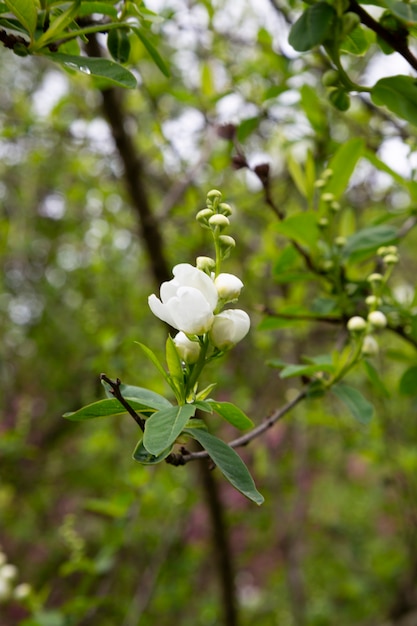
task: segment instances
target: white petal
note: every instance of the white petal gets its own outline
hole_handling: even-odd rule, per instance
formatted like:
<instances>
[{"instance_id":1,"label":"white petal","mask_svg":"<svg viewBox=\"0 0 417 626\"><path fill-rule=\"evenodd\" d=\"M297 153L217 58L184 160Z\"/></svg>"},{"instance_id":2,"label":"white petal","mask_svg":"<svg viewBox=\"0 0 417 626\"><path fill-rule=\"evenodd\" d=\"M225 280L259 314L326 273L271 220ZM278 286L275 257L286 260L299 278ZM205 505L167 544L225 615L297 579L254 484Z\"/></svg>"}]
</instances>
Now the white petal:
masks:
<instances>
[{"instance_id":1,"label":"white petal","mask_svg":"<svg viewBox=\"0 0 417 626\"><path fill-rule=\"evenodd\" d=\"M178 328L175 324L174 320L170 313L170 311L166 304L164 304L157 298L155 294L148 297L148 303L151 310L154 315L163 321L174 327L178 329Z\"/></svg>"},{"instance_id":2,"label":"white petal","mask_svg":"<svg viewBox=\"0 0 417 626\"><path fill-rule=\"evenodd\" d=\"M211 327L213 319L213 315L211 307L201 292L197 289L190 287L182 287L178 289L177 297L170 299L167 304L171 316L174 321L174 326L185 333L201 335L208 331Z\"/></svg>"}]
</instances>

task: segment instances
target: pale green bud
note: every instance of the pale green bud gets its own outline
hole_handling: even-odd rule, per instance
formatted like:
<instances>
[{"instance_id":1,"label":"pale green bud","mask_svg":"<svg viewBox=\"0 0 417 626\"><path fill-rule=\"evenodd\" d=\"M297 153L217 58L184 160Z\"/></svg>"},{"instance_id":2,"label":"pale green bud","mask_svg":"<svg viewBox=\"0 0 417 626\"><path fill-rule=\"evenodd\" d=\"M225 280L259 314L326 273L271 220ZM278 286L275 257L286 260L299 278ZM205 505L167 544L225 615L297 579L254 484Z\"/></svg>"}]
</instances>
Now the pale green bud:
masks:
<instances>
[{"instance_id":1,"label":"pale green bud","mask_svg":"<svg viewBox=\"0 0 417 626\"><path fill-rule=\"evenodd\" d=\"M21 583L15 587L13 595L16 600L24 600L29 597L32 591L32 590L31 586L27 583Z\"/></svg>"},{"instance_id":2,"label":"pale green bud","mask_svg":"<svg viewBox=\"0 0 417 626\"><path fill-rule=\"evenodd\" d=\"M328 227L329 221L326 217L323 217L318 220L318 224L319 228L323 229Z\"/></svg>"},{"instance_id":3,"label":"pale green bud","mask_svg":"<svg viewBox=\"0 0 417 626\"><path fill-rule=\"evenodd\" d=\"M199 256L196 260L196 267L200 270L204 271L205 273L210 275L211 271L215 269L216 264L214 260L214 259L211 258L206 256Z\"/></svg>"},{"instance_id":4,"label":"pale green bud","mask_svg":"<svg viewBox=\"0 0 417 626\"><path fill-rule=\"evenodd\" d=\"M196 220L202 223L203 224L207 224L209 219L214 215L214 213L211 209L207 208L206 208L199 211L196 216Z\"/></svg>"},{"instance_id":5,"label":"pale green bud","mask_svg":"<svg viewBox=\"0 0 417 626\"><path fill-rule=\"evenodd\" d=\"M6 580L12 581L16 579L18 573L18 569L15 565L6 563L0 569L0 577Z\"/></svg>"},{"instance_id":6,"label":"pale green bud","mask_svg":"<svg viewBox=\"0 0 417 626\"><path fill-rule=\"evenodd\" d=\"M314 186L319 189L324 187L326 185L326 181L322 179L319 179L315 181Z\"/></svg>"},{"instance_id":7,"label":"pale green bud","mask_svg":"<svg viewBox=\"0 0 417 626\"><path fill-rule=\"evenodd\" d=\"M367 281L372 284L378 284L382 282L383 280L383 276L379 273L372 273L372 274L368 276Z\"/></svg>"},{"instance_id":8,"label":"pale green bud","mask_svg":"<svg viewBox=\"0 0 417 626\"><path fill-rule=\"evenodd\" d=\"M336 201L332 201L330 205L330 209L335 213L339 212L341 207L340 203Z\"/></svg>"},{"instance_id":9,"label":"pale green bud","mask_svg":"<svg viewBox=\"0 0 417 626\"><path fill-rule=\"evenodd\" d=\"M330 179L333 175L333 171L331 168L327 168L323 171L322 176L322 178L326 180Z\"/></svg>"},{"instance_id":10,"label":"pale green bud","mask_svg":"<svg viewBox=\"0 0 417 626\"><path fill-rule=\"evenodd\" d=\"M230 225L230 221L229 220L225 215L221 214L214 214L209 218L208 222L210 226L214 227L218 227L222 229L225 228Z\"/></svg>"},{"instance_id":11,"label":"pale green bud","mask_svg":"<svg viewBox=\"0 0 417 626\"><path fill-rule=\"evenodd\" d=\"M387 323L387 319L385 315L385 314L380 311L376 310L369 313L368 318L367 318L369 323L376 329L382 329L386 327Z\"/></svg>"},{"instance_id":12,"label":"pale green bud","mask_svg":"<svg viewBox=\"0 0 417 626\"><path fill-rule=\"evenodd\" d=\"M211 189L207 194L207 199L212 200L216 199L220 199L222 197L222 193L219 190L215 189Z\"/></svg>"},{"instance_id":13,"label":"pale green bud","mask_svg":"<svg viewBox=\"0 0 417 626\"><path fill-rule=\"evenodd\" d=\"M330 203L334 201L335 197L333 193L327 192L322 195L322 200L327 203Z\"/></svg>"},{"instance_id":14,"label":"pale green bud","mask_svg":"<svg viewBox=\"0 0 417 626\"><path fill-rule=\"evenodd\" d=\"M343 248L346 244L346 237L340 236L338 237L336 237L334 241L336 246L340 248Z\"/></svg>"},{"instance_id":15,"label":"pale green bud","mask_svg":"<svg viewBox=\"0 0 417 626\"><path fill-rule=\"evenodd\" d=\"M352 333L360 333L364 331L366 329L367 325L365 319L359 316L354 316L348 320L347 325L348 330Z\"/></svg>"},{"instance_id":16,"label":"pale green bud","mask_svg":"<svg viewBox=\"0 0 417 626\"><path fill-rule=\"evenodd\" d=\"M225 203L220 203L218 208L221 213L227 217L231 215L232 213L232 209L229 204Z\"/></svg>"},{"instance_id":17,"label":"pale green bud","mask_svg":"<svg viewBox=\"0 0 417 626\"><path fill-rule=\"evenodd\" d=\"M399 257L395 254L389 254L385 255L383 260L386 265L396 265L399 261Z\"/></svg>"},{"instance_id":18,"label":"pale green bud","mask_svg":"<svg viewBox=\"0 0 417 626\"><path fill-rule=\"evenodd\" d=\"M379 305L381 303L381 299L374 295L369 295L365 300L365 302L369 308L372 308Z\"/></svg>"},{"instance_id":19,"label":"pale green bud","mask_svg":"<svg viewBox=\"0 0 417 626\"><path fill-rule=\"evenodd\" d=\"M362 349L362 354L365 356L369 356L369 357L377 355L379 351L379 347L377 342L375 338L374 337L370 335L366 335L363 342Z\"/></svg>"},{"instance_id":20,"label":"pale green bud","mask_svg":"<svg viewBox=\"0 0 417 626\"><path fill-rule=\"evenodd\" d=\"M237 245L236 244L235 240L230 236L226 235L221 235L218 240L222 248L233 248Z\"/></svg>"}]
</instances>

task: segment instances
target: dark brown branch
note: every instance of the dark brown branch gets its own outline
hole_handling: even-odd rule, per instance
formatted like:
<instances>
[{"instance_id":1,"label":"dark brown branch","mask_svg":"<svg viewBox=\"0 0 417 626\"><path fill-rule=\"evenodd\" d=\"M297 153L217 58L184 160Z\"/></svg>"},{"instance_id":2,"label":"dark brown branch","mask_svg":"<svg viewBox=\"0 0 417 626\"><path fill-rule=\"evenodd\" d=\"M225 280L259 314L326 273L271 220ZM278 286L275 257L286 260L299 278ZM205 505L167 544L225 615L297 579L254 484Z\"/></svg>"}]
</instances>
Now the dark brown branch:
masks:
<instances>
[{"instance_id":1,"label":"dark brown branch","mask_svg":"<svg viewBox=\"0 0 417 626\"><path fill-rule=\"evenodd\" d=\"M368 14L355 0L351 0L349 6L349 11L357 14L363 24L373 31L390 46L402 56L406 59L413 69L417 71L417 59L410 50L407 40L407 35L400 31L396 32L387 29Z\"/></svg>"},{"instance_id":2,"label":"dark brown branch","mask_svg":"<svg viewBox=\"0 0 417 626\"><path fill-rule=\"evenodd\" d=\"M133 418L143 432L145 428L145 420L139 416L136 412L130 405L123 396L120 390L121 381L118 377L114 382L104 374L101 374L99 379L105 382L111 387L110 391L115 398L119 401L126 410Z\"/></svg>"}]
</instances>

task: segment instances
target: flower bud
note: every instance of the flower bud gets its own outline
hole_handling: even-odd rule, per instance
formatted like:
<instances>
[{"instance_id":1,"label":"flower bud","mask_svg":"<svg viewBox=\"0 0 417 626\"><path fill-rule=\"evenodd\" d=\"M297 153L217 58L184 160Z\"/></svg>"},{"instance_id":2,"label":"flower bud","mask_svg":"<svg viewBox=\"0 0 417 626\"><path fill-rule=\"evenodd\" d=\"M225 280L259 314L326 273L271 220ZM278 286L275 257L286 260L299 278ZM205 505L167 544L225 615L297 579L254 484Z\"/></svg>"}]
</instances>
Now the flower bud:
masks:
<instances>
[{"instance_id":1,"label":"flower bud","mask_svg":"<svg viewBox=\"0 0 417 626\"><path fill-rule=\"evenodd\" d=\"M341 236L337 236L334 241L336 246L340 248L343 248L346 244L346 237Z\"/></svg>"},{"instance_id":2,"label":"flower bud","mask_svg":"<svg viewBox=\"0 0 417 626\"><path fill-rule=\"evenodd\" d=\"M221 213L227 217L231 215L232 213L232 209L230 205L226 203L220 203L218 208Z\"/></svg>"},{"instance_id":3,"label":"flower bud","mask_svg":"<svg viewBox=\"0 0 417 626\"><path fill-rule=\"evenodd\" d=\"M396 265L399 261L399 257L395 254L388 254L384 256L383 262L388 266L392 265Z\"/></svg>"},{"instance_id":4,"label":"flower bud","mask_svg":"<svg viewBox=\"0 0 417 626\"><path fill-rule=\"evenodd\" d=\"M335 213L339 212L341 207L340 203L337 201L333 201L332 203L331 201L330 207L331 211Z\"/></svg>"},{"instance_id":5,"label":"flower bud","mask_svg":"<svg viewBox=\"0 0 417 626\"><path fill-rule=\"evenodd\" d=\"M181 331L174 337L174 343L179 356L184 362L189 364L193 364L197 362L200 354L201 348L200 344L196 341L192 341L188 338L186 334Z\"/></svg>"},{"instance_id":6,"label":"flower bud","mask_svg":"<svg viewBox=\"0 0 417 626\"><path fill-rule=\"evenodd\" d=\"M202 224L203 225L207 225L209 220L214 214L212 210L208 208L206 208L199 211L196 216L196 220Z\"/></svg>"},{"instance_id":7,"label":"flower bud","mask_svg":"<svg viewBox=\"0 0 417 626\"><path fill-rule=\"evenodd\" d=\"M207 199L210 200L219 199L222 197L222 193L219 190L215 189L211 189L207 194Z\"/></svg>"},{"instance_id":8,"label":"flower bud","mask_svg":"<svg viewBox=\"0 0 417 626\"><path fill-rule=\"evenodd\" d=\"M323 171L322 176L322 178L326 180L328 180L331 178L332 178L334 171L333 173L333 169L329 168L327 168Z\"/></svg>"},{"instance_id":9,"label":"flower bud","mask_svg":"<svg viewBox=\"0 0 417 626\"><path fill-rule=\"evenodd\" d=\"M318 227L322 229L324 229L328 227L329 223L328 219L325 217L323 217L318 220Z\"/></svg>"},{"instance_id":10,"label":"flower bud","mask_svg":"<svg viewBox=\"0 0 417 626\"><path fill-rule=\"evenodd\" d=\"M238 299L243 285L242 281L237 277L231 274L225 273L220 273L216 278L214 282L220 299L226 302L230 302Z\"/></svg>"},{"instance_id":11,"label":"flower bud","mask_svg":"<svg viewBox=\"0 0 417 626\"><path fill-rule=\"evenodd\" d=\"M21 583L15 587L13 595L16 600L25 600L31 594L32 590L31 586L27 583Z\"/></svg>"},{"instance_id":12,"label":"flower bud","mask_svg":"<svg viewBox=\"0 0 417 626\"><path fill-rule=\"evenodd\" d=\"M365 299L365 304L366 302L367 306L371 308L379 305L381 301L381 299L374 295L370 295Z\"/></svg>"},{"instance_id":13,"label":"flower bud","mask_svg":"<svg viewBox=\"0 0 417 626\"><path fill-rule=\"evenodd\" d=\"M5 602L11 598L12 593L12 589L10 583L10 581L1 577L0 578L0 603Z\"/></svg>"},{"instance_id":14,"label":"flower bud","mask_svg":"<svg viewBox=\"0 0 417 626\"><path fill-rule=\"evenodd\" d=\"M0 577L4 579L4 580L13 581L17 576L18 571L16 566L15 565L6 563L0 569Z\"/></svg>"},{"instance_id":15,"label":"flower bud","mask_svg":"<svg viewBox=\"0 0 417 626\"><path fill-rule=\"evenodd\" d=\"M383 276L379 273L372 273L372 274L368 276L367 281L372 284L376 284L374 285L381 283L383 280Z\"/></svg>"},{"instance_id":16,"label":"flower bud","mask_svg":"<svg viewBox=\"0 0 417 626\"><path fill-rule=\"evenodd\" d=\"M334 194L329 192L325 192L321 197L324 202L329 203L333 202L335 198Z\"/></svg>"},{"instance_id":17,"label":"flower bud","mask_svg":"<svg viewBox=\"0 0 417 626\"><path fill-rule=\"evenodd\" d=\"M347 325L348 330L352 333L359 333L363 332L366 328L366 323L365 319L359 316L354 316L348 320Z\"/></svg>"},{"instance_id":18,"label":"flower bud","mask_svg":"<svg viewBox=\"0 0 417 626\"><path fill-rule=\"evenodd\" d=\"M225 215L221 214L214 214L209 218L208 222L210 226L215 227L219 227L223 229L231 224L229 220Z\"/></svg>"},{"instance_id":19,"label":"flower bud","mask_svg":"<svg viewBox=\"0 0 417 626\"><path fill-rule=\"evenodd\" d=\"M250 326L250 319L246 312L236 309L229 309L215 316L212 327L210 331L210 338L213 344L220 350L226 350L232 348L238 342L245 337L249 330Z\"/></svg>"},{"instance_id":20,"label":"flower bud","mask_svg":"<svg viewBox=\"0 0 417 626\"><path fill-rule=\"evenodd\" d=\"M221 235L218 239L219 242L221 246L224 250L233 248L237 245L236 244L235 240L230 236L226 235Z\"/></svg>"},{"instance_id":21,"label":"flower bud","mask_svg":"<svg viewBox=\"0 0 417 626\"><path fill-rule=\"evenodd\" d=\"M314 186L319 189L324 187L326 185L326 181L322 179L319 179L315 181Z\"/></svg>"},{"instance_id":22,"label":"flower bud","mask_svg":"<svg viewBox=\"0 0 417 626\"><path fill-rule=\"evenodd\" d=\"M203 271L207 274L210 275L210 273L214 270L216 265L215 261L211 258L206 256L199 256L196 260L196 266L199 270Z\"/></svg>"},{"instance_id":23,"label":"flower bud","mask_svg":"<svg viewBox=\"0 0 417 626\"><path fill-rule=\"evenodd\" d=\"M367 317L369 323L376 329L382 329L386 327L387 323L387 319L385 315L385 314L380 311L376 310L369 313L368 318Z\"/></svg>"},{"instance_id":24,"label":"flower bud","mask_svg":"<svg viewBox=\"0 0 417 626\"><path fill-rule=\"evenodd\" d=\"M379 347L377 342L375 338L374 337L370 335L366 335L363 342L362 347L362 354L365 356L369 356L369 357L377 355L379 351Z\"/></svg>"}]
</instances>

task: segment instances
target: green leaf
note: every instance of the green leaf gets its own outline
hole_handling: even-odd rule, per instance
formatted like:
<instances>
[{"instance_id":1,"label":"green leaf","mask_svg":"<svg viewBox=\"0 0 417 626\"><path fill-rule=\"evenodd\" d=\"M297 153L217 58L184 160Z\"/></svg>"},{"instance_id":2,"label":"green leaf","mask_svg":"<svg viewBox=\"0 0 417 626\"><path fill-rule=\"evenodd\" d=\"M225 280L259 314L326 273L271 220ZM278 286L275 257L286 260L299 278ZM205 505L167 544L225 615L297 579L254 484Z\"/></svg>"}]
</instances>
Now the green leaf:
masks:
<instances>
[{"instance_id":1,"label":"green leaf","mask_svg":"<svg viewBox=\"0 0 417 626\"><path fill-rule=\"evenodd\" d=\"M341 51L349 53L356 56L363 56L368 50L372 41L369 35L369 31L364 29L362 26L359 26L349 33L342 43L340 47Z\"/></svg>"},{"instance_id":2,"label":"green leaf","mask_svg":"<svg viewBox=\"0 0 417 626\"><path fill-rule=\"evenodd\" d=\"M237 129L237 138L240 142L244 142L258 127L260 122L260 116L256 116L254 117L248 118L242 121L239 125Z\"/></svg>"},{"instance_id":3,"label":"green leaf","mask_svg":"<svg viewBox=\"0 0 417 626\"><path fill-rule=\"evenodd\" d=\"M37 10L35 0L5 0L5 3L10 11L15 15L28 32L32 40L37 24Z\"/></svg>"},{"instance_id":4,"label":"green leaf","mask_svg":"<svg viewBox=\"0 0 417 626\"><path fill-rule=\"evenodd\" d=\"M352 174L359 159L363 154L365 145L363 138L352 138L340 146L333 156L330 160L327 167L333 171L332 177L326 186L325 191L333 194L336 198L340 197L345 190Z\"/></svg>"},{"instance_id":5,"label":"green leaf","mask_svg":"<svg viewBox=\"0 0 417 626\"><path fill-rule=\"evenodd\" d=\"M184 379L182 364L172 337L169 334L166 343L166 359L169 372L171 377L176 379L182 383Z\"/></svg>"},{"instance_id":6,"label":"green leaf","mask_svg":"<svg viewBox=\"0 0 417 626\"><path fill-rule=\"evenodd\" d=\"M304 173L299 162L289 153L287 156L287 164L288 170L298 190L303 197L307 198L307 189L305 177Z\"/></svg>"},{"instance_id":7,"label":"green leaf","mask_svg":"<svg viewBox=\"0 0 417 626\"><path fill-rule=\"evenodd\" d=\"M253 427L255 425L250 418L240 409L233 404L229 402L219 402L211 400L210 399L209 403L215 412L217 413L227 421L238 429L245 430Z\"/></svg>"},{"instance_id":8,"label":"green leaf","mask_svg":"<svg viewBox=\"0 0 417 626\"><path fill-rule=\"evenodd\" d=\"M399 385L399 392L405 395L413 396L417 395L417 365L413 365L404 372L400 380Z\"/></svg>"},{"instance_id":9,"label":"green leaf","mask_svg":"<svg viewBox=\"0 0 417 626\"><path fill-rule=\"evenodd\" d=\"M196 405L186 404L161 410L155 413L148 419L146 423L143 441L145 448L152 454L157 456L174 442L183 430L188 420L195 414Z\"/></svg>"},{"instance_id":10,"label":"green leaf","mask_svg":"<svg viewBox=\"0 0 417 626\"><path fill-rule=\"evenodd\" d=\"M102 58L95 58L57 53L43 53L44 56L66 67L76 69L86 74L98 77L105 78L108 83L114 85L126 88L134 89L137 85L136 79L132 73L125 68L110 60Z\"/></svg>"},{"instance_id":11,"label":"green leaf","mask_svg":"<svg viewBox=\"0 0 417 626\"><path fill-rule=\"evenodd\" d=\"M33 47L33 51L38 51L54 41L58 40L67 27L71 24L76 16L77 16L81 0L74 0L70 5L66 11L64 11L53 20L50 26L36 41Z\"/></svg>"},{"instance_id":12,"label":"green leaf","mask_svg":"<svg viewBox=\"0 0 417 626\"><path fill-rule=\"evenodd\" d=\"M133 399L140 403L145 407L154 409L155 410L160 410L166 408L172 407L172 404L164 397L148 389L136 386L121 384L119 388L123 397L127 399ZM102 381L105 388L107 397L114 398L113 394L111 393L109 385L103 381Z\"/></svg>"},{"instance_id":13,"label":"green leaf","mask_svg":"<svg viewBox=\"0 0 417 626\"><path fill-rule=\"evenodd\" d=\"M154 455L145 449L142 439L141 439L136 446L133 455L134 460L142 464L147 465L152 465L157 464L164 460L170 453L172 449L172 445L167 447L165 450L161 451L158 455Z\"/></svg>"},{"instance_id":14,"label":"green leaf","mask_svg":"<svg viewBox=\"0 0 417 626\"><path fill-rule=\"evenodd\" d=\"M289 43L294 49L301 52L306 51L324 42L330 32L333 21L337 14L331 5L326 2L319 2L307 8L304 12L291 28L289 36Z\"/></svg>"},{"instance_id":15,"label":"green leaf","mask_svg":"<svg viewBox=\"0 0 417 626\"><path fill-rule=\"evenodd\" d=\"M149 40L143 33L140 28L132 28L133 32L135 33L142 43L157 66L160 70L166 77L170 77L170 72L165 62L159 53Z\"/></svg>"},{"instance_id":16,"label":"green leaf","mask_svg":"<svg viewBox=\"0 0 417 626\"><path fill-rule=\"evenodd\" d=\"M342 401L347 407L356 420L363 424L368 424L373 416L374 408L372 404L368 402L358 390L347 385L340 383L331 388L332 393Z\"/></svg>"},{"instance_id":17,"label":"green leaf","mask_svg":"<svg viewBox=\"0 0 417 626\"><path fill-rule=\"evenodd\" d=\"M170 384L170 380L168 375L164 368L156 356L151 349L150 349L145 345L139 342L134 342L138 345L139 345L148 358L155 366L162 375L165 380Z\"/></svg>"},{"instance_id":18,"label":"green leaf","mask_svg":"<svg viewBox=\"0 0 417 626\"><path fill-rule=\"evenodd\" d=\"M382 161L370 150L365 150L364 157L375 167L379 170L384 172L388 174L400 185L407 187L413 200L416 201L417 199L417 182L414 180L409 180L405 178Z\"/></svg>"},{"instance_id":19,"label":"green leaf","mask_svg":"<svg viewBox=\"0 0 417 626\"><path fill-rule=\"evenodd\" d=\"M415 78L403 75L398 75L379 80L372 89L371 96L373 103L377 105L384 105L391 111L400 117L417 126L417 82Z\"/></svg>"},{"instance_id":20,"label":"green leaf","mask_svg":"<svg viewBox=\"0 0 417 626\"><path fill-rule=\"evenodd\" d=\"M300 244L310 247L315 245L319 237L319 230L317 224L317 215L311 211L304 211L288 217L276 225L277 231Z\"/></svg>"},{"instance_id":21,"label":"green leaf","mask_svg":"<svg viewBox=\"0 0 417 626\"><path fill-rule=\"evenodd\" d=\"M79 9L78 15L82 17L90 15L95 14L107 15L115 19L117 18L117 11L115 7L108 2L92 1L83 1Z\"/></svg>"},{"instance_id":22,"label":"green leaf","mask_svg":"<svg viewBox=\"0 0 417 626\"><path fill-rule=\"evenodd\" d=\"M205 401L196 399L192 404L197 407L195 408L198 410L212 414L213 410L210 401Z\"/></svg>"},{"instance_id":23,"label":"green leaf","mask_svg":"<svg viewBox=\"0 0 417 626\"><path fill-rule=\"evenodd\" d=\"M349 257L355 253L373 253L379 246L395 243L398 237L398 232L397 228L387 225L378 225L373 227L369 227L361 230L348 237L347 242L343 250L343 254L345 258Z\"/></svg>"},{"instance_id":24,"label":"green leaf","mask_svg":"<svg viewBox=\"0 0 417 626\"><path fill-rule=\"evenodd\" d=\"M365 371L371 383L379 394L383 397L387 398L390 397L390 393L384 383L380 377L378 372L371 362L366 359L362 359L362 363Z\"/></svg>"},{"instance_id":25,"label":"green leaf","mask_svg":"<svg viewBox=\"0 0 417 626\"><path fill-rule=\"evenodd\" d=\"M107 46L110 53L113 58L116 62L124 64L128 61L130 53L130 41L127 29L123 28L113 29L108 32L107 42Z\"/></svg>"},{"instance_id":26,"label":"green leaf","mask_svg":"<svg viewBox=\"0 0 417 626\"><path fill-rule=\"evenodd\" d=\"M391 13L397 17L400 20L406 23L407 26L411 26L417 24L417 6L415 2L401 2L393 0L382 0L382 5L389 9Z\"/></svg>"},{"instance_id":27,"label":"green leaf","mask_svg":"<svg viewBox=\"0 0 417 626\"><path fill-rule=\"evenodd\" d=\"M330 363L324 363L320 364L298 364L288 365L280 372L280 377L284 379L289 378L300 376L311 376L317 373L322 372L326 372L333 373L335 369L334 365Z\"/></svg>"},{"instance_id":28,"label":"green leaf","mask_svg":"<svg viewBox=\"0 0 417 626\"><path fill-rule=\"evenodd\" d=\"M196 400L198 401L202 401L206 399L217 385L217 383L212 383L205 388L199 392L197 393Z\"/></svg>"},{"instance_id":29,"label":"green leaf","mask_svg":"<svg viewBox=\"0 0 417 626\"><path fill-rule=\"evenodd\" d=\"M259 505L263 503L264 499L262 495L257 490L254 482L246 466L238 454L232 448L216 437L203 430L197 429L186 429L185 432L198 441L201 445L208 453L211 458L229 482L239 491L248 498Z\"/></svg>"},{"instance_id":30,"label":"green leaf","mask_svg":"<svg viewBox=\"0 0 417 626\"><path fill-rule=\"evenodd\" d=\"M84 421L95 418L103 417L107 417L126 414L126 410L117 399L105 399L89 404L74 412L67 412L62 416L72 421ZM142 403L135 400L126 398L132 408L140 412L144 408Z\"/></svg>"}]
</instances>

